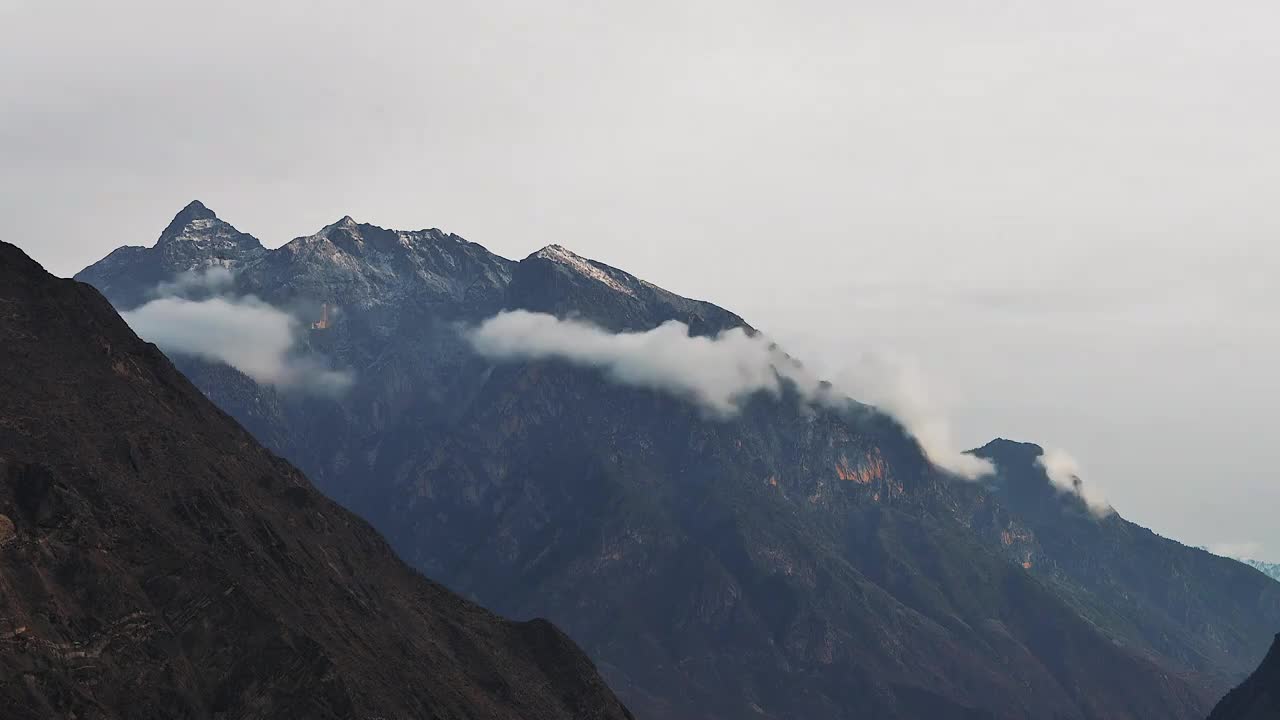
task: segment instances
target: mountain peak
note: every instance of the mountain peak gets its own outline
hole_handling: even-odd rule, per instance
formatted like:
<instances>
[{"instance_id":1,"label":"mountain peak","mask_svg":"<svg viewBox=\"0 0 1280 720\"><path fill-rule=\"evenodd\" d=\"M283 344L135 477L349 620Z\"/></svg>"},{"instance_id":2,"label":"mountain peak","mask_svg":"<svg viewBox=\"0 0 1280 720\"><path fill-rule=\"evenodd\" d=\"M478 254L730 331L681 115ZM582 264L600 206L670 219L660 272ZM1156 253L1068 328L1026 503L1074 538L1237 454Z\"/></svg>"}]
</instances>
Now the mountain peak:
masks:
<instances>
[{"instance_id":1,"label":"mountain peak","mask_svg":"<svg viewBox=\"0 0 1280 720\"><path fill-rule=\"evenodd\" d=\"M635 297L635 292L625 284L619 281L597 263L579 255L558 244L552 244L544 247L529 257L551 261L576 273L594 280L620 293Z\"/></svg>"},{"instance_id":2,"label":"mountain peak","mask_svg":"<svg viewBox=\"0 0 1280 720\"><path fill-rule=\"evenodd\" d=\"M1006 484L1012 482L1012 486L1025 490L1033 490L1037 496L1048 491L1052 484L1044 469L1036 463L1044 456L1045 450L1037 444L1000 438L995 438L981 447L967 451L967 453L994 463L998 469L997 475Z\"/></svg>"},{"instance_id":3,"label":"mountain peak","mask_svg":"<svg viewBox=\"0 0 1280 720\"><path fill-rule=\"evenodd\" d=\"M162 240L178 235L185 228L197 220L217 219L217 215L199 200L193 200L177 213L161 235Z\"/></svg>"},{"instance_id":4,"label":"mountain peak","mask_svg":"<svg viewBox=\"0 0 1280 720\"><path fill-rule=\"evenodd\" d=\"M593 262L588 259L575 253L562 245L556 244L550 244L533 253L532 257L547 259L559 262L563 264L586 263Z\"/></svg>"},{"instance_id":5,"label":"mountain peak","mask_svg":"<svg viewBox=\"0 0 1280 720\"><path fill-rule=\"evenodd\" d=\"M179 216L188 215L191 219L208 218L215 218L217 214L197 199L193 199L180 211Z\"/></svg>"},{"instance_id":6,"label":"mountain peak","mask_svg":"<svg viewBox=\"0 0 1280 720\"><path fill-rule=\"evenodd\" d=\"M338 237L345 237L356 240L365 240L364 235L369 232L388 232L376 226L358 222L351 215L345 215L339 219L321 228L313 237L333 238Z\"/></svg>"},{"instance_id":7,"label":"mountain peak","mask_svg":"<svg viewBox=\"0 0 1280 720\"><path fill-rule=\"evenodd\" d=\"M193 200L178 213L160 235L155 247L169 258L170 271L183 271L214 258L239 260L263 251L261 244L254 236L241 232L220 218L199 200Z\"/></svg>"},{"instance_id":8,"label":"mountain peak","mask_svg":"<svg viewBox=\"0 0 1280 720\"><path fill-rule=\"evenodd\" d=\"M979 448L968 451L973 455L998 462L1002 460L1006 463L1013 461L1020 463L1033 464L1037 458L1043 455L1045 451L1041 446L1033 443L1011 440L1003 438L996 438Z\"/></svg>"},{"instance_id":9,"label":"mountain peak","mask_svg":"<svg viewBox=\"0 0 1280 720\"><path fill-rule=\"evenodd\" d=\"M555 257L566 254L577 256L563 246L558 244L548 244L533 254L534 256L546 258Z\"/></svg>"}]
</instances>

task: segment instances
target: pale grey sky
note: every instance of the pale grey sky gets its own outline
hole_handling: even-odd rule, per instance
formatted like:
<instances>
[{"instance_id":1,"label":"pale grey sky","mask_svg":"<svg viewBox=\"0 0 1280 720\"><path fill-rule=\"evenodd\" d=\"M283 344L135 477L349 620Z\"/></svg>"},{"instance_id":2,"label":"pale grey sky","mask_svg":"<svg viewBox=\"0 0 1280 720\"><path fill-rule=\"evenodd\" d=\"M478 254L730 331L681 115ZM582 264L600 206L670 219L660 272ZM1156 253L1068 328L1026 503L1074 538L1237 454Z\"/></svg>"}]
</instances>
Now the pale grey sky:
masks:
<instances>
[{"instance_id":1,"label":"pale grey sky","mask_svg":"<svg viewBox=\"0 0 1280 720\"><path fill-rule=\"evenodd\" d=\"M57 274L69 275L121 244L150 244L178 208L195 197L272 247L347 215L392 228L441 227L516 259L553 241L687 295L706 298L740 313L813 366L832 373L867 349L913 356L949 405L960 437L972 446L998 435L1067 448L1124 515L1189 543L1254 543L1254 554L1280 559L1280 481L1273 459L1280 388L1280 244L1280 43L1280 5L1271 0L1032 3L985 0L774 2L410 2L97 0L0 0L0 238L16 242Z\"/></svg>"}]
</instances>

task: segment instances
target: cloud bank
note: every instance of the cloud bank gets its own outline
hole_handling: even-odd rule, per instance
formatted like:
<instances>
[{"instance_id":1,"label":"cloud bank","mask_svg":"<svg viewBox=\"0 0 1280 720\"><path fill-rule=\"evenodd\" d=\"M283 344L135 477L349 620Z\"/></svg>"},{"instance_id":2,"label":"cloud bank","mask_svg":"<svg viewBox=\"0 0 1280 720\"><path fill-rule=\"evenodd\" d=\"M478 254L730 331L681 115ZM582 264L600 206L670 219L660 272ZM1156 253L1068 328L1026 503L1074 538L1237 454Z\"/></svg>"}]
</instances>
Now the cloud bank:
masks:
<instances>
[{"instance_id":1,"label":"cloud bank","mask_svg":"<svg viewBox=\"0 0 1280 720\"><path fill-rule=\"evenodd\" d=\"M749 397L761 391L780 396L784 382L791 384L806 402L837 407L854 397L872 402L901 423L917 439L932 462L950 472L972 479L993 471L989 462L963 453L952 442L948 424L930 403L921 378L885 362L865 364L848 375L858 392L851 396L844 388L820 381L762 335L750 335L741 328L728 329L714 337L690 336L688 325L671 320L649 331L613 333L586 322L560 319L552 315L519 310L500 313L465 332L469 342L480 355L499 360L556 358L580 366L598 368L615 383L664 391L693 401L720 418L733 417Z\"/></svg>"},{"instance_id":2,"label":"cloud bank","mask_svg":"<svg viewBox=\"0 0 1280 720\"><path fill-rule=\"evenodd\" d=\"M1059 449L1047 449L1036 461L1045 471L1050 480L1060 491L1076 494L1084 501L1090 511L1098 517L1104 517L1114 512L1111 505L1096 487L1084 484L1080 477L1081 471L1079 463L1066 451Z\"/></svg>"},{"instance_id":3,"label":"cloud bank","mask_svg":"<svg viewBox=\"0 0 1280 720\"><path fill-rule=\"evenodd\" d=\"M329 369L319 358L300 354L298 348L299 322L294 316L254 297L217 296L194 301L174 294L196 289L210 289L209 278L216 277L216 283L222 283L222 273L214 273L215 268L207 274L181 276L157 289L171 295L156 299L121 315L139 336L156 344L167 352L194 356L230 365L257 382L282 388L327 394L341 393L353 383L353 374Z\"/></svg>"}]
</instances>

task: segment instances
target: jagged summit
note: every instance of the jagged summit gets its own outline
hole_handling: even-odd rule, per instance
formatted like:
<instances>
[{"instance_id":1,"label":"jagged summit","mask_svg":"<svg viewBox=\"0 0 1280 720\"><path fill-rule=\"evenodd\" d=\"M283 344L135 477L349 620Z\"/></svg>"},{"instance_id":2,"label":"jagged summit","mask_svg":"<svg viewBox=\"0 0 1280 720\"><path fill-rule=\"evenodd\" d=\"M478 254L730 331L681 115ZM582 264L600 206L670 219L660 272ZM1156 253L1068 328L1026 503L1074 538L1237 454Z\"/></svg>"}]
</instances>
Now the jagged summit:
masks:
<instances>
[{"instance_id":1,"label":"jagged summit","mask_svg":"<svg viewBox=\"0 0 1280 720\"><path fill-rule=\"evenodd\" d=\"M345 215L339 219L323 227L313 235L307 237L317 237L328 238L340 234L348 235L359 240L363 231L392 232L371 224L358 222L351 215Z\"/></svg>"},{"instance_id":2,"label":"jagged summit","mask_svg":"<svg viewBox=\"0 0 1280 720\"><path fill-rule=\"evenodd\" d=\"M206 220L217 219L216 213L203 204L200 200L193 200L178 212L161 234L161 240L177 235L186 227L197 220Z\"/></svg>"},{"instance_id":3,"label":"jagged summit","mask_svg":"<svg viewBox=\"0 0 1280 720\"><path fill-rule=\"evenodd\" d=\"M349 238L358 242L363 240L361 231L366 229L383 230L375 226L358 223L349 215L345 215L334 222L324 226L314 234L297 239L293 242L312 240L326 240L344 237Z\"/></svg>"},{"instance_id":4,"label":"jagged summit","mask_svg":"<svg viewBox=\"0 0 1280 720\"><path fill-rule=\"evenodd\" d=\"M183 208L175 218L175 221L183 219L187 221L206 218L217 218L216 213L205 205L201 200L194 199Z\"/></svg>"},{"instance_id":5,"label":"jagged summit","mask_svg":"<svg viewBox=\"0 0 1280 720\"><path fill-rule=\"evenodd\" d=\"M530 255L536 257L553 258L568 255L575 257L581 257L559 244L549 244Z\"/></svg>"},{"instance_id":6,"label":"jagged summit","mask_svg":"<svg viewBox=\"0 0 1280 720\"><path fill-rule=\"evenodd\" d=\"M451 239L462 242L464 240L456 235L445 232L435 227L416 230L404 230L383 227L378 225L357 220L348 214L329 224L313 235L302 238L326 236L332 230L345 230L351 232L371 232L393 235L399 238L407 244L417 244L428 240Z\"/></svg>"},{"instance_id":7,"label":"jagged summit","mask_svg":"<svg viewBox=\"0 0 1280 720\"><path fill-rule=\"evenodd\" d=\"M370 243L381 249L408 245L402 239L409 234L397 230L384 228L373 224L359 222L349 215L343 217L319 230L315 234L296 239L292 242L322 242L326 240L338 243L344 250L353 250L352 243L359 245Z\"/></svg>"},{"instance_id":8,"label":"jagged summit","mask_svg":"<svg viewBox=\"0 0 1280 720\"><path fill-rule=\"evenodd\" d=\"M550 244L527 256L516 265L507 298L508 306L561 316L569 315L614 331L646 331L672 319L685 323L692 334L710 336L730 328L740 327L752 331L744 319L711 303L684 297L666 290L623 270L583 256L559 244Z\"/></svg>"},{"instance_id":9,"label":"jagged summit","mask_svg":"<svg viewBox=\"0 0 1280 720\"><path fill-rule=\"evenodd\" d=\"M615 278L613 273L609 273L610 268L583 257L558 244L553 244L545 246L528 257L533 258L548 260L594 280L620 293L631 296L635 296L635 292L632 288ZM621 276L620 271L614 271Z\"/></svg>"},{"instance_id":10,"label":"jagged summit","mask_svg":"<svg viewBox=\"0 0 1280 720\"><path fill-rule=\"evenodd\" d=\"M386 259L426 252L443 240L453 240L455 244L468 244L465 240L433 228L415 231L407 231L385 228L374 224L357 221L351 215L345 215L339 220L324 226L312 234L296 238L280 248L284 252L300 256L323 257L335 262L344 256L360 257L370 262L379 255Z\"/></svg>"},{"instance_id":11,"label":"jagged summit","mask_svg":"<svg viewBox=\"0 0 1280 720\"><path fill-rule=\"evenodd\" d=\"M76 279L92 284L105 294L119 310L131 309L153 298L153 291L162 283L172 281L177 275L193 271L198 272L213 266L238 269L264 256L267 251L254 236L242 232L223 220L199 200L193 200L178 212L162 232L153 246L124 246L112 252L109 256L77 273Z\"/></svg>"},{"instance_id":12,"label":"jagged summit","mask_svg":"<svg viewBox=\"0 0 1280 720\"><path fill-rule=\"evenodd\" d=\"M392 229L369 223L361 222L347 214L338 220L323 227L314 234L296 238L284 247L307 245L337 241L342 249L350 251L354 248L349 244L342 244L343 239L359 245L367 243L380 250L415 249L420 250L433 244L445 240L451 240L457 243L467 243L464 239L452 234L446 233L437 228L432 228L412 231Z\"/></svg>"},{"instance_id":13,"label":"jagged summit","mask_svg":"<svg viewBox=\"0 0 1280 720\"><path fill-rule=\"evenodd\" d=\"M185 263L191 253L206 253L216 260L241 260L244 254L263 250L261 243L254 236L241 232L230 224L218 218L215 212L198 200L194 200L178 212L161 234L154 248L164 253L174 255L175 259Z\"/></svg>"},{"instance_id":14,"label":"jagged summit","mask_svg":"<svg viewBox=\"0 0 1280 720\"><path fill-rule=\"evenodd\" d=\"M531 258L540 258L547 259L567 264L577 263L592 264L596 262L576 253L560 244L549 244L528 256Z\"/></svg>"}]
</instances>

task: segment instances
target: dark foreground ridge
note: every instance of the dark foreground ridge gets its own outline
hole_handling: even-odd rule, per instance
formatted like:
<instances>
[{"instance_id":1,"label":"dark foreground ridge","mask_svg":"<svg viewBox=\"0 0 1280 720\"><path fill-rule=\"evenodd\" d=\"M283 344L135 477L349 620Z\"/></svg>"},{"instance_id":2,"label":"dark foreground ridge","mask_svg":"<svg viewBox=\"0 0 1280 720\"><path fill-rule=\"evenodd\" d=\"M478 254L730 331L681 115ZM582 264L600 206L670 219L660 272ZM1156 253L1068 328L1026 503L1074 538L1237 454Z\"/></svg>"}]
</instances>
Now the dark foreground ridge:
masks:
<instances>
[{"instance_id":1,"label":"dark foreground ridge","mask_svg":"<svg viewBox=\"0 0 1280 720\"><path fill-rule=\"evenodd\" d=\"M1280 635L1277 635L1269 652L1256 672L1251 675L1246 681L1227 695L1218 705L1210 716L1208 720L1274 720L1280 717Z\"/></svg>"},{"instance_id":2,"label":"dark foreground ridge","mask_svg":"<svg viewBox=\"0 0 1280 720\"><path fill-rule=\"evenodd\" d=\"M547 621L509 622L417 575L398 560L375 530L319 494L298 470L270 453L198 392L156 348L140 341L94 288L55 278L11 245L0 243L0 715L9 720L44 718L563 718L623 720L630 717L574 643Z\"/></svg>"}]
</instances>

